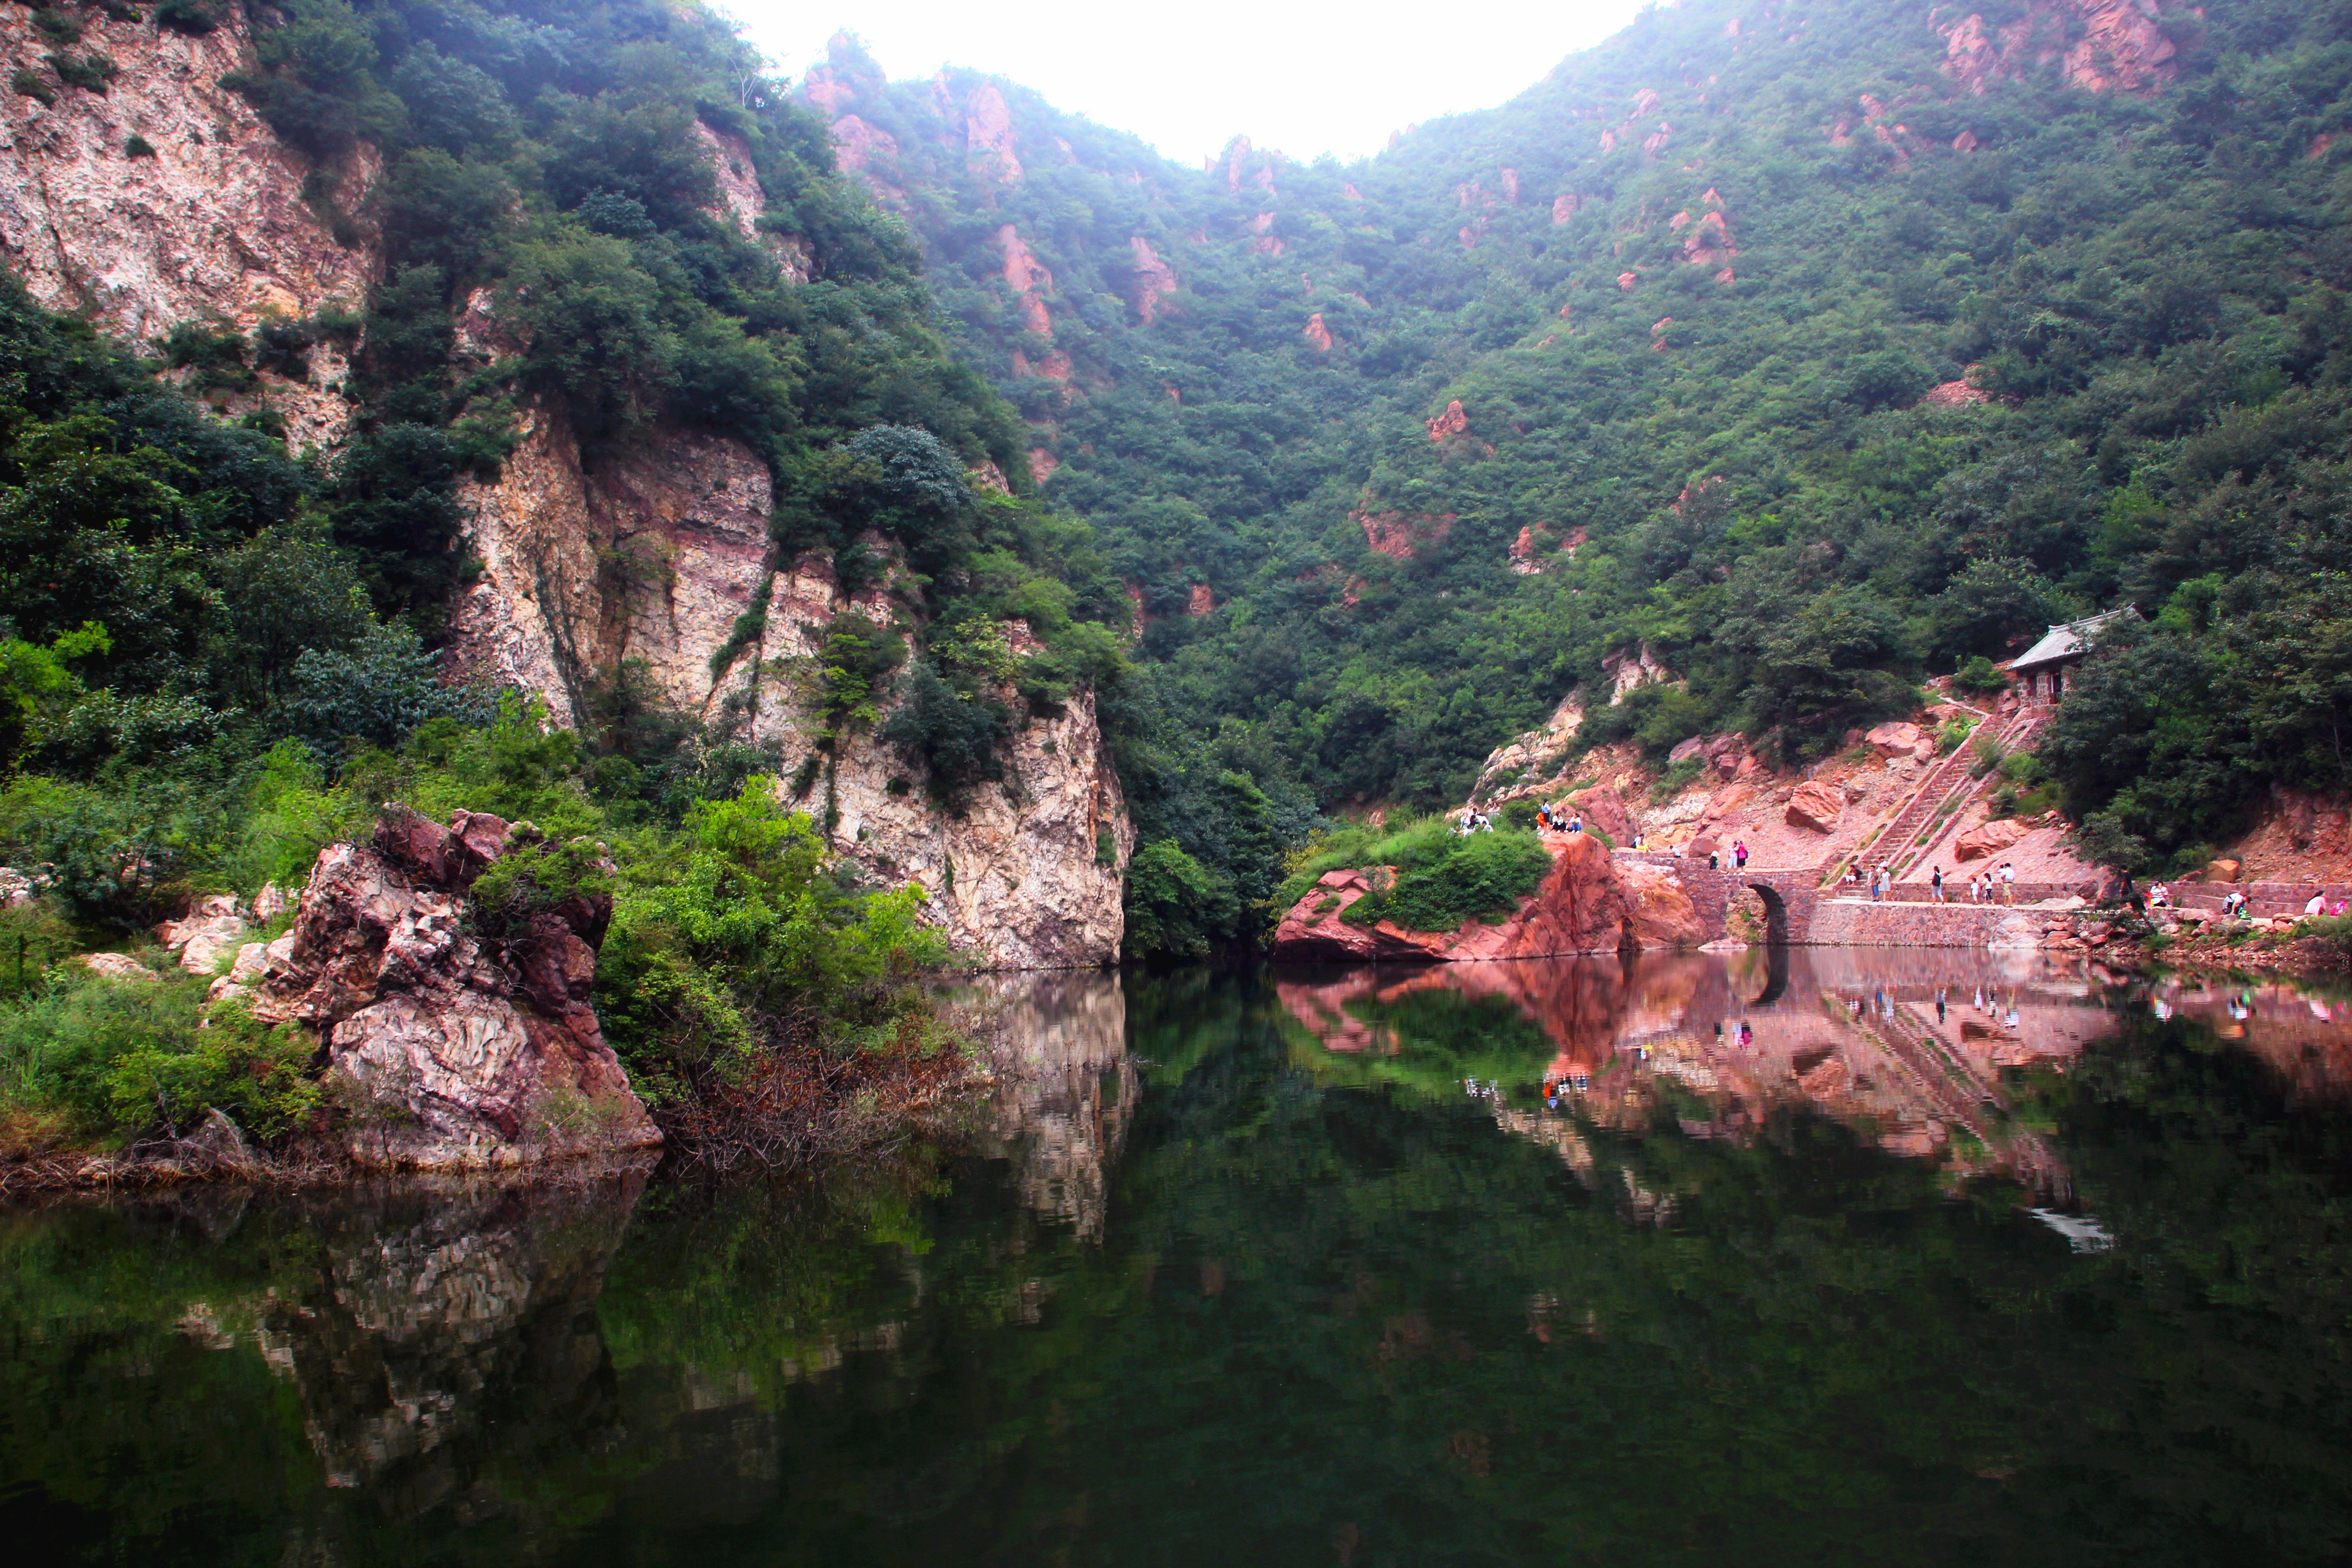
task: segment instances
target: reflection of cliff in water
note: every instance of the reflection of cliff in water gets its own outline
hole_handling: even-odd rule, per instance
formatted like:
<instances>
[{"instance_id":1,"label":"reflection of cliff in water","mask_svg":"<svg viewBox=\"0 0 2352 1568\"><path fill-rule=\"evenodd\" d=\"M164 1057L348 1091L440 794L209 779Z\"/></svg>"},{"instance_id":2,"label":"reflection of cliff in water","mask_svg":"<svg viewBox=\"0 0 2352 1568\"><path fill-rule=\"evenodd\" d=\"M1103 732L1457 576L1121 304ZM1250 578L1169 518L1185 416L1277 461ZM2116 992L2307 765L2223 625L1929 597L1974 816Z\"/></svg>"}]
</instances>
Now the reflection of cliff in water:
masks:
<instances>
[{"instance_id":1,"label":"reflection of cliff in water","mask_svg":"<svg viewBox=\"0 0 2352 1568\"><path fill-rule=\"evenodd\" d=\"M1555 1147L1581 1173L1591 1169L1580 1123L1638 1131L1670 1114L1687 1136L1750 1139L1775 1112L1800 1108L1836 1119L1890 1152L1934 1160L1960 1174L2005 1173L2056 1197L2067 1195L2071 1180L2053 1145L2013 1119L2004 1070L2063 1067L2111 1025L2091 982L2032 956L1945 950L1781 950L1773 952L1444 965L1404 973L1366 969L1278 981L1282 1004L1328 1050L1357 1057L1409 1056L1432 1034L1428 1005L1449 1000L1465 1009L1507 1003L1542 1039L1524 1058L1462 1086L1490 1100L1501 1122L1516 1133Z\"/></svg>"},{"instance_id":2,"label":"reflection of cliff in water","mask_svg":"<svg viewBox=\"0 0 2352 1568\"><path fill-rule=\"evenodd\" d=\"M257 1331L264 1356L296 1384L307 1434L333 1486L367 1488L393 1515L410 1518L469 1491L486 1462L608 1447L621 1432L613 1376L593 1307L609 1261L644 1184L635 1174L567 1189L520 1188L337 1194L311 1216L325 1238L320 1268L300 1299L273 1299Z\"/></svg>"},{"instance_id":3,"label":"reflection of cliff in water","mask_svg":"<svg viewBox=\"0 0 2352 1568\"><path fill-rule=\"evenodd\" d=\"M2314 1104L2342 1103L2352 1095L2352 1003L2284 979L2242 980L2188 974L2169 978L2151 987L2148 1005L2159 1018L2184 1017L2201 1024L2255 1057L2284 1084L2293 1100Z\"/></svg>"},{"instance_id":4,"label":"reflection of cliff in water","mask_svg":"<svg viewBox=\"0 0 2352 1568\"><path fill-rule=\"evenodd\" d=\"M995 1066L998 1082L985 1122L982 1152L1013 1160L1024 1205L1045 1219L1070 1225L1083 1239L1099 1239L1104 1223L1108 1181L1140 1095L1140 1078L1129 1059L1125 994L1116 972L1085 971L997 974L982 977L982 986L996 1008L1003 1043Z\"/></svg>"}]
</instances>

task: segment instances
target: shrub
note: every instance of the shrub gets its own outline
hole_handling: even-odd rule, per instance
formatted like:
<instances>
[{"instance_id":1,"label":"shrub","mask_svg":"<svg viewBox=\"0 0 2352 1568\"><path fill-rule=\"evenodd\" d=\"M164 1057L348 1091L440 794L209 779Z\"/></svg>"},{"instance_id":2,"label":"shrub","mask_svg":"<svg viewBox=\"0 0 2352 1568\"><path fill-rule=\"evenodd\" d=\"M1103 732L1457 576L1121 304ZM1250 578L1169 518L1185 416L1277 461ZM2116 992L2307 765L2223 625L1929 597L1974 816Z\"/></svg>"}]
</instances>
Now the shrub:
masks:
<instances>
[{"instance_id":1,"label":"shrub","mask_svg":"<svg viewBox=\"0 0 2352 1568\"><path fill-rule=\"evenodd\" d=\"M60 51L44 57L63 84L79 89L103 94L119 69L109 57L95 53L78 57Z\"/></svg>"},{"instance_id":2,"label":"shrub","mask_svg":"<svg viewBox=\"0 0 2352 1568\"><path fill-rule=\"evenodd\" d=\"M11 76L11 88L16 94L32 98L45 105L54 105L57 96L56 90L39 72L29 68L16 68Z\"/></svg>"},{"instance_id":3,"label":"shrub","mask_svg":"<svg viewBox=\"0 0 2352 1568\"><path fill-rule=\"evenodd\" d=\"M1386 919L1412 931L1444 931L1472 920L1507 915L1538 887L1553 864L1551 855L1531 833L1498 831L1453 837L1442 853L1398 871L1392 883L1360 899L1340 917L1349 923L1370 925Z\"/></svg>"},{"instance_id":4,"label":"shrub","mask_svg":"<svg viewBox=\"0 0 2352 1568\"><path fill-rule=\"evenodd\" d=\"M129 1135L187 1130L215 1106L257 1137L272 1138L308 1120L319 1107L319 1090L306 1075L317 1042L296 1027L266 1028L234 1003L213 1009L209 1025L200 1027L205 982L175 975L152 983L121 983L59 970L16 1005L0 1008L0 1095L17 1106L62 1109L86 1135Z\"/></svg>"},{"instance_id":5,"label":"shrub","mask_svg":"<svg viewBox=\"0 0 2352 1568\"><path fill-rule=\"evenodd\" d=\"M1129 866L1127 942L1130 952L1195 957L1208 953L1214 933L1225 928L1235 913L1232 879L1202 866L1172 839L1161 838L1138 848Z\"/></svg>"},{"instance_id":6,"label":"shrub","mask_svg":"<svg viewBox=\"0 0 2352 1568\"><path fill-rule=\"evenodd\" d=\"M156 150L143 137L133 132L125 142L123 151L126 158L152 158L156 156Z\"/></svg>"},{"instance_id":7,"label":"shrub","mask_svg":"<svg viewBox=\"0 0 2352 1568\"><path fill-rule=\"evenodd\" d=\"M1970 657L1954 675L1952 684L1956 690L1980 695L1990 695L2005 689L2009 683L2006 675L1986 656L1979 654Z\"/></svg>"}]
</instances>

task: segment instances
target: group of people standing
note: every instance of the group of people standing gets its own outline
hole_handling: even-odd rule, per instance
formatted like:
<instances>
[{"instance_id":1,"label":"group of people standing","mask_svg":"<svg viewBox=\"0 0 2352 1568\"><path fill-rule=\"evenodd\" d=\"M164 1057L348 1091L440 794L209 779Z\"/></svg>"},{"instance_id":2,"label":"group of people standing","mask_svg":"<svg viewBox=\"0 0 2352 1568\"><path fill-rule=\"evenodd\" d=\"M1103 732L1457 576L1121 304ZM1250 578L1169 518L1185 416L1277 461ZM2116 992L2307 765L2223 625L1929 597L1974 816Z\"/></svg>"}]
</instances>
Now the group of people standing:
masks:
<instances>
[{"instance_id":1,"label":"group of people standing","mask_svg":"<svg viewBox=\"0 0 2352 1568\"><path fill-rule=\"evenodd\" d=\"M2017 872L2013 863L2004 862L1997 870L1988 870L1969 879L1968 885L1971 903L1992 902L1995 886L1999 887L2003 902L2013 904ZM1873 901L1883 901L1893 886L1894 871L1887 863L1882 862L1868 873L1868 889ZM1929 886L1931 901L1947 902L1945 876L1939 864L1932 867ZM1850 885L1862 885L1864 873L1859 861L1848 864L1845 880Z\"/></svg>"}]
</instances>

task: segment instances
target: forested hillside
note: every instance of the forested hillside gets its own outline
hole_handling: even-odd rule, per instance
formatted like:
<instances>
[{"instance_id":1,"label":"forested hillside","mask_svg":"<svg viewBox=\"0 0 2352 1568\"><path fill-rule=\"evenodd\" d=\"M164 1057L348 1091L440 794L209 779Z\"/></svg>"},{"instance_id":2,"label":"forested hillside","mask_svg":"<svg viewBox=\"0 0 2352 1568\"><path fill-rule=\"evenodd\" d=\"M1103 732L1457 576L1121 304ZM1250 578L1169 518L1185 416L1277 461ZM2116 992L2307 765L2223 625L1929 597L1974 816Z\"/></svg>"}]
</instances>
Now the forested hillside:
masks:
<instances>
[{"instance_id":1,"label":"forested hillside","mask_svg":"<svg viewBox=\"0 0 2352 1568\"><path fill-rule=\"evenodd\" d=\"M2352 696L2344 510L2352 21L2325 4L2231 0L2198 10L2039 0L1973 11L1894 0L1721 4L1654 10L1501 108L1411 130L1368 163L1296 164L1237 141L1205 174L977 76L886 85L847 39L802 89L831 119L844 162L922 236L937 294L1027 419L1046 492L1088 517L1148 618L1126 759L1144 830L1250 893L1262 810L1234 810L1236 769L1276 797L1433 806L1459 799L1486 752L1600 676L1603 658L1645 647L1675 674L1586 726L1591 741L1630 734L1659 754L1685 736L1738 727L1790 763L1840 748L1849 729L1909 706L1918 679L2014 651L2050 621L2134 602L2152 624L2098 659L2043 752L2101 854L2145 868L2221 836L2267 785L2341 786L2340 726Z\"/></svg>"}]
</instances>

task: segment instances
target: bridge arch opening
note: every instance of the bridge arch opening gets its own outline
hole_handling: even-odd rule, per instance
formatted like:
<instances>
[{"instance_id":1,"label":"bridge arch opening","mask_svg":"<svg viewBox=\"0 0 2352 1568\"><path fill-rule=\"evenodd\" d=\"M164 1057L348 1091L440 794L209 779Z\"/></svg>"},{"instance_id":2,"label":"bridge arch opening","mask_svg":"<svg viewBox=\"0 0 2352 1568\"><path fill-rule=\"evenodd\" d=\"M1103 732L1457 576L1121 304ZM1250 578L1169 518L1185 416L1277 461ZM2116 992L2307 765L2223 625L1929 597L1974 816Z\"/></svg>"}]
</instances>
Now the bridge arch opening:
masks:
<instances>
[{"instance_id":1,"label":"bridge arch opening","mask_svg":"<svg viewBox=\"0 0 2352 1568\"><path fill-rule=\"evenodd\" d=\"M1790 941L1790 925L1787 905L1778 889L1764 882L1751 881L1745 884L1748 889L1759 896L1763 908L1766 943L1772 948L1785 948Z\"/></svg>"}]
</instances>

